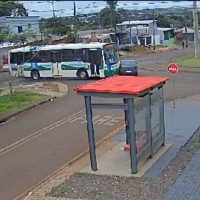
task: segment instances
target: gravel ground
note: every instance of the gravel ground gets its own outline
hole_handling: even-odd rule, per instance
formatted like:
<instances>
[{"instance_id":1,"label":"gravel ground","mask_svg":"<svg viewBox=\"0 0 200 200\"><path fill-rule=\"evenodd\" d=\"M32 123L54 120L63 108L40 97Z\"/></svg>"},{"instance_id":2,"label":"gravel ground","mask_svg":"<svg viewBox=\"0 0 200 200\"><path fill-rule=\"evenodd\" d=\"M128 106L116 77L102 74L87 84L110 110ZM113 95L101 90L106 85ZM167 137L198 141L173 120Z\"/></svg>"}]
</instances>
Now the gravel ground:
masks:
<instances>
[{"instance_id":1,"label":"gravel ground","mask_svg":"<svg viewBox=\"0 0 200 200\"><path fill-rule=\"evenodd\" d=\"M164 194L170 189L170 187L176 180L182 172L183 170L192 158L192 157L200 148L200 127L191 138L186 145L182 147L177 155L171 160L169 164L161 174L160 176L154 179L140 178L130 178L114 176L100 176L82 173L77 173L72 176L68 179L62 184L52 189L51 193L47 194L55 197L65 197L75 199L79 198L79 199L102 200L128 200L132 199L143 200L149 199L150 200L159 200L163 199Z\"/></svg>"}]
</instances>

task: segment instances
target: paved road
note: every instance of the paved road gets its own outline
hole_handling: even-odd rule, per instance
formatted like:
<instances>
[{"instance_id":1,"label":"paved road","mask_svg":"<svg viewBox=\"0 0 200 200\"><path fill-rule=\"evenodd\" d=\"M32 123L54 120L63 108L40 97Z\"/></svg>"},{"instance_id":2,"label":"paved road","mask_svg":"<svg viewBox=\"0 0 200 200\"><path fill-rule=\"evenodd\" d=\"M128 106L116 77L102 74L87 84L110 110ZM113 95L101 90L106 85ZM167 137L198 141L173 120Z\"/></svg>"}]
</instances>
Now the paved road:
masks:
<instances>
[{"instance_id":1,"label":"paved road","mask_svg":"<svg viewBox=\"0 0 200 200\"><path fill-rule=\"evenodd\" d=\"M84 105L83 97L78 96L73 90L73 86L84 83L82 81L62 79L62 82L66 82L69 86L70 95L55 100L29 112L24 113L11 120L5 124L0 126L0 199L5 200L10 200L14 197L19 194L32 185L48 175L80 153L87 148L87 142L85 122L83 109ZM95 112L95 126L97 141L111 131L122 125L122 112L112 110L108 111L103 110ZM182 97L195 94L199 94L199 74L194 74L182 73L176 76L176 97ZM165 54L162 52L157 55L158 58L152 58L156 54L148 55L147 56L144 61L144 57L138 57L138 61L142 64L148 60L151 65L162 58L166 58ZM165 91L167 99L174 99L174 90L170 79ZM32 81L23 79L19 79L15 84L31 84ZM165 75L168 73L159 72L155 72L142 71L142 73L149 73L154 74ZM167 54L167 58L174 56L174 52L172 52Z\"/></svg>"},{"instance_id":2,"label":"paved road","mask_svg":"<svg viewBox=\"0 0 200 200\"><path fill-rule=\"evenodd\" d=\"M70 94L67 96L56 100L32 111L22 114L15 119L8 122L0 127L0 188L1 200L9 200L37 182L86 149L87 145L86 125L84 116L83 105L83 98L79 96L72 90L73 86L81 83L76 81L69 82L70 88ZM116 128L122 125L122 123L116 123L123 120L123 112L113 111L107 112L102 110L94 113L96 133L96 138L98 140Z\"/></svg>"}]
</instances>

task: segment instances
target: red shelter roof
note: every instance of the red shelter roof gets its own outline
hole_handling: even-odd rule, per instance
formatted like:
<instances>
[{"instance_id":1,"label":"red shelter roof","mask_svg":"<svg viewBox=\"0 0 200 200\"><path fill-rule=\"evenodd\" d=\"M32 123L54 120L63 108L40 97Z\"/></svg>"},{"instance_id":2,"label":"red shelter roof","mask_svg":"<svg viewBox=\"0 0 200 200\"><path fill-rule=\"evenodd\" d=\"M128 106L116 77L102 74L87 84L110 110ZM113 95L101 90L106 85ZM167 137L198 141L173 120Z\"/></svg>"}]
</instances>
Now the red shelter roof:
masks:
<instances>
[{"instance_id":1,"label":"red shelter roof","mask_svg":"<svg viewBox=\"0 0 200 200\"><path fill-rule=\"evenodd\" d=\"M161 83L165 83L168 78L169 77L151 76L113 76L108 78L93 82L76 87L75 90L79 92L86 92L105 93L118 93L129 94L138 95L144 91L156 86Z\"/></svg>"}]
</instances>

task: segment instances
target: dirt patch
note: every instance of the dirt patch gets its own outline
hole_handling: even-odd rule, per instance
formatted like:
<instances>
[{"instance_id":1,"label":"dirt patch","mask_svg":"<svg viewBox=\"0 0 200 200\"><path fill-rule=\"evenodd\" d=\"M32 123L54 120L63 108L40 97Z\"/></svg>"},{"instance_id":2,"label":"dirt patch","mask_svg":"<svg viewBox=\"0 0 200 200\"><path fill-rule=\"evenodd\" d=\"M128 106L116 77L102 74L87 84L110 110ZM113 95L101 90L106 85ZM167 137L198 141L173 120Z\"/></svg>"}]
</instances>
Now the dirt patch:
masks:
<instances>
[{"instance_id":1,"label":"dirt patch","mask_svg":"<svg viewBox=\"0 0 200 200\"><path fill-rule=\"evenodd\" d=\"M138 55L148 53L152 53L153 51L154 50L150 47L148 47L136 45L134 46L124 46L120 51L120 56L124 56L136 54Z\"/></svg>"},{"instance_id":2,"label":"dirt patch","mask_svg":"<svg viewBox=\"0 0 200 200\"><path fill-rule=\"evenodd\" d=\"M48 90L48 91L59 92L59 85L56 83L44 83L44 84L37 87L37 89Z\"/></svg>"}]
</instances>

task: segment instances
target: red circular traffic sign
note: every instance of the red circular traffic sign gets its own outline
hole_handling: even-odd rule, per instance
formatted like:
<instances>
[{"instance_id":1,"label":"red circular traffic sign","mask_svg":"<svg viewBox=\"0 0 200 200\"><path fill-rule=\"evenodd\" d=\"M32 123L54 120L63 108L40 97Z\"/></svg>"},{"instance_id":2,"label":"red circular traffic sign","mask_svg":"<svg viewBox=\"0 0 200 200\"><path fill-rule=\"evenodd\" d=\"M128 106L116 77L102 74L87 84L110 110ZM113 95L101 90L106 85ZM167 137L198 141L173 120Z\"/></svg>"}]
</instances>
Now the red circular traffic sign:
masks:
<instances>
[{"instance_id":1,"label":"red circular traffic sign","mask_svg":"<svg viewBox=\"0 0 200 200\"><path fill-rule=\"evenodd\" d=\"M178 73L178 65L175 63L171 63L168 67L168 71L173 75L176 75L174 74Z\"/></svg>"}]
</instances>

